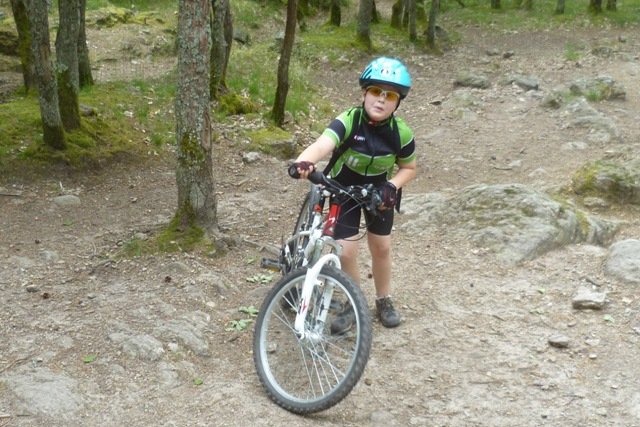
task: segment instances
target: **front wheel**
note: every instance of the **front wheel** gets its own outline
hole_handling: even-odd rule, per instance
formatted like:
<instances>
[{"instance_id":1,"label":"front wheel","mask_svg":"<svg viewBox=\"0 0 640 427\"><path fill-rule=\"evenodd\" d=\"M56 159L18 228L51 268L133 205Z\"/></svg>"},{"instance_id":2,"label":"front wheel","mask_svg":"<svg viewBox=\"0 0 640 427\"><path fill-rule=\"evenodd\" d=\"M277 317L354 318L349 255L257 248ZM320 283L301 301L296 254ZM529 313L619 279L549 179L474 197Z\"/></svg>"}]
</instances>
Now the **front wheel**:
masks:
<instances>
[{"instance_id":1,"label":"front wheel","mask_svg":"<svg viewBox=\"0 0 640 427\"><path fill-rule=\"evenodd\" d=\"M260 380L270 398L281 407L298 414L309 414L330 408L347 396L359 380L368 361L372 338L372 324L364 294L348 275L332 266L325 265L318 276L318 282L314 288L305 321L305 334L301 338L294 327L299 302L297 296L302 294L302 289L307 269L298 269L282 278L272 289L263 302L255 326L253 347L254 363ZM353 326L347 332L337 335L331 335L331 321L350 303L355 313ZM329 309L324 320L321 313L323 308Z\"/></svg>"},{"instance_id":2,"label":"front wheel","mask_svg":"<svg viewBox=\"0 0 640 427\"><path fill-rule=\"evenodd\" d=\"M315 205L320 201L320 191L317 186L311 185L309 191L305 196L292 234L295 238L288 243L287 251L283 248L281 256L281 263L283 276L298 268L302 267L305 261L304 256L304 252L309 240L309 235L300 235L300 233L309 231L312 225L314 210Z\"/></svg>"}]
</instances>

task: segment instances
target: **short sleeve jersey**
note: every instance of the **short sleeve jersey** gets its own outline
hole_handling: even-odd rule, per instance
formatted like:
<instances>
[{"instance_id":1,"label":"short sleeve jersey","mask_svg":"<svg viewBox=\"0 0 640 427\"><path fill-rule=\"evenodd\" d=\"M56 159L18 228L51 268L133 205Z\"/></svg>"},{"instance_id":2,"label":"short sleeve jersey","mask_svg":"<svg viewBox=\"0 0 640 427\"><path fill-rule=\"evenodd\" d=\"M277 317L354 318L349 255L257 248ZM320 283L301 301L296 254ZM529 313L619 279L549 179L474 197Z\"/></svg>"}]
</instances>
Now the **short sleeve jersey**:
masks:
<instances>
[{"instance_id":1,"label":"short sleeve jersey","mask_svg":"<svg viewBox=\"0 0 640 427\"><path fill-rule=\"evenodd\" d=\"M396 164L402 165L413 162L416 158L414 137L413 133L403 119L393 116L385 122L374 125L369 123L362 107L356 107L341 113L322 133L334 140L337 148L348 142L348 148L337 160L330 173L333 178L346 185L360 185L368 183L380 184L390 179Z\"/></svg>"}]
</instances>

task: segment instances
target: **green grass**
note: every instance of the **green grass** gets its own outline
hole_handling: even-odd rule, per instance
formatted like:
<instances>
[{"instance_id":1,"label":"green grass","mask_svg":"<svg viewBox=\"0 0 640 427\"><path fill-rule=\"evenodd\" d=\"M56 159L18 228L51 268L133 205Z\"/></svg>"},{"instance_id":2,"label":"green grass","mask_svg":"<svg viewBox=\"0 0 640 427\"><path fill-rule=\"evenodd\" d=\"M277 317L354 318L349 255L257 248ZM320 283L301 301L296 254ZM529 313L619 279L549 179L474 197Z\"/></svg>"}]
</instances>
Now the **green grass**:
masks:
<instances>
[{"instance_id":1,"label":"green grass","mask_svg":"<svg viewBox=\"0 0 640 427\"><path fill-rule=\"evenodd\" d=\"M155 82L120 82L99 84L82 91L79 95L80 106L93 113L83 117L81 129L65 134L69 146L63 152L46 149L42 143L42 127L38 99L36 95L16 95L12 101L0 105L0 164L6 171L18 173L26 169L36 172L44 170L49 163L65 165L81 170L94 167L112 159L133 158L144 155L155 146L174 143L175 123L172 112L174 93L173 81L163 80Z\"/></svg>"},{"instance_id":2,"label":"green grass","mask_svg":"<svg viewBox=\"0 0 640 427\"><path fill-rule=\"evenodd\" d=\"M572 61L576 61L580 59L584 55L587 48L586 44L577 45L573 43L567 43L565 47L565 53L564 55L566 60Z\"/></svg>"},{"instance_id":3,"label":"green grass","mask_svg":"<svg viewBox=\"0 0 640 427\"><path fill-rule=\"evenodd\" d=\"M178 10L178 0L87 0L87 10L95 10L103 8L114 7L130 8L142 11L153 11ZM57 0L53 0L54 8L57 8Z\"/></svg>"}]
</instances>

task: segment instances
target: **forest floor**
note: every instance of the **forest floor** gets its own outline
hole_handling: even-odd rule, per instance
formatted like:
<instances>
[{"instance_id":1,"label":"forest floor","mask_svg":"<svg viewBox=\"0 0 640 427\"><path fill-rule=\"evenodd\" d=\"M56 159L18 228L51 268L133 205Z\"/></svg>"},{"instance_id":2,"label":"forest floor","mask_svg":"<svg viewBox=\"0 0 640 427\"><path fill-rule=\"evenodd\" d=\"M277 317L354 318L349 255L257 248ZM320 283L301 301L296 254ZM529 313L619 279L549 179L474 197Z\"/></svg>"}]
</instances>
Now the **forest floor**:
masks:
<instances>
[{"instance_id":1,"label":"forest floor","mask_svg":"<svg viewBox=\"0 0 640 427\"><path fill-rule=\"evenodd\" d=\"M243 242L219 259L185 253L106 261L137 233L150 233L167 223L176 209L175 169L170 156L151 157L146 164L113 167L81 176L54 176L35 182L1 181L0 216L0 426L243 426L247 425L338 426L640 426L640 328L638 291L608 278L602 271L606 247L573 244L517 266L502 265L490 254L441 230L419 239L395 230L393 295L404 321L398 329L386 329L376 322L371 357L361 381L344 401L327 411L308 417L294 416L270 402L260 385L252 361L252 329L229 330L232 321L244 318L239 307L258 307L270 285L257 263L290 229L306 185L286 177L286 162L263 155L257 162L244 163L241 152L216 146L216 178L219 194L219 217L223 231ZM453 192L477 183L522 183L544 190L569 184L572 174L586 162L605 157L624 147L637 147L640 139L640 32L636 29L582 29L497 33L467 27L458 46L438 57L415 53L407 59L416 84L398 112L414 128L418 150L418 176L405 193ZM560 111L541 107L541 96L556 86L580 77L611 76L626 88L627 100L598 102L594 107L615 121L621 140L603 143L583 129L567 127ZM363 64L350 63L343 68L325 70L326 92L339 109L361 102L356 80ZM463 111L449 106L458 90L452 83L459 70L473 69L491 77L491 88L469 91L478 101ZM585 286L607 292L609 303L602 311L577 311L570 306L573 293ZM156 357L141 357L122 346L117 334L156 337L161 344ZM640 238L638 211L603 211L598 214L627 219L617 238ZM193 327L194 341L204 346L198 356L195 346L163 332L187 318ZM512 73L536 76L541 89L527 92L503 81ZM60 207L52 199L65 193L79 196L81 207ZM547 340L558 333L569 338L568 348L554 348ZM579 59L566 59L568 46L581 46ZM372 280L361 283L373 308ZM591 54L600 45L613 49L607 57ZM369 265L363 250L362 274L366 279Z\"/></svg>"}]
</instances>

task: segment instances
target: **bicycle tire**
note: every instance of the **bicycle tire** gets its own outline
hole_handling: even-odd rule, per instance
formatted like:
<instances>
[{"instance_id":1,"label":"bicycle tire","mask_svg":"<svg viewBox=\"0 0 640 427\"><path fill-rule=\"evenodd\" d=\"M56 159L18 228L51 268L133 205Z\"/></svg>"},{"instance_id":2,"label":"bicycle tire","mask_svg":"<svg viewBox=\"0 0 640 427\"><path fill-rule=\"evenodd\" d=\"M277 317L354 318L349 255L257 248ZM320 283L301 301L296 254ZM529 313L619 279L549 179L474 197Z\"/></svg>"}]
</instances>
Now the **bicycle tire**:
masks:
<instances>
[{"instance_id":1,"label":"bicycle tire","mask_svg":"<svg viewBox=\"0 0 640 427\"><path fill-rule=\"evenodd\" d=\"M254 363L261 383L269 397L282 408L297 414L309 414L325 410L337 404L347 396L359 380L368 362L372 339L372 323L364 294L346 273L330 265L325 265L319 274L318 281L323 284L315 286L304 329L319 325L322 329L315 336L300 340L294 326L298 303L290 295L300 295L307 269L299 269L282 278L270 291L263 302L255 323L253 346ZM342 309L336 301L351 303L355 313L354 326L345 334L331 335L330 329L331 321ZM326 285L335 286L330 310L325 323L318 322L316 318L319 307L318 297Z\"/></svg>"},{"instance_id":2,"label":"bicycle tire","mask_svg":"<svg viewBox=\"0 0 640 427\"><path fill-rule=\"evenodd\" d=\"M311 226L313 211L315 204L319 202L320 195L318 190L313 184L305 196L292 234L295 235L303 231L308 231ZM304 250L309 241L309 236L303 236L294 240L289 243L289 252L292 258L288 261L284 260L283 276L298 268L303 267L304 257Z\"/></svg>"}]
</instances>

